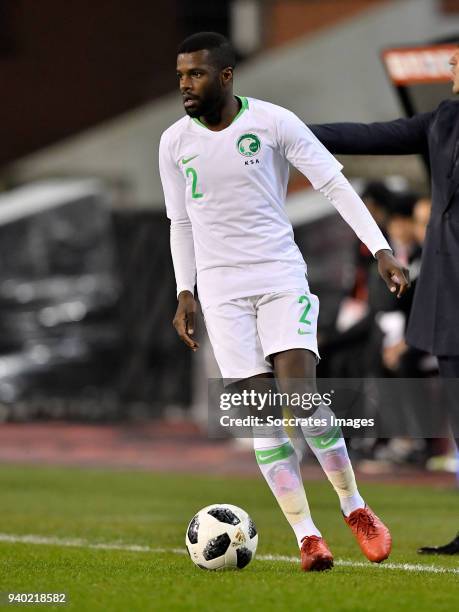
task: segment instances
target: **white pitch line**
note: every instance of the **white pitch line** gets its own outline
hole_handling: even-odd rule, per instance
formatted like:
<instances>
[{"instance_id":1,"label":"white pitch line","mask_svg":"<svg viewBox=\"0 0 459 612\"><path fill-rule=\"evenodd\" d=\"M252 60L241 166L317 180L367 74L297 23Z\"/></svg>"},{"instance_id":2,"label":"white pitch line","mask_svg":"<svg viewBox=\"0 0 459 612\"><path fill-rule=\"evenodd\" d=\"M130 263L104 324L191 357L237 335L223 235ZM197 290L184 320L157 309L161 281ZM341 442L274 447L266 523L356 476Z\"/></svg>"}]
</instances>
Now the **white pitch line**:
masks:
<instances>
[{"instance_id":1,"label":"white pitch line","mask_svg":"<svg viewBox=\"0 0 459 612\"><path fill-rule=\"evenodd\" d=\"M50 545L68 547L75 547L104 550L116 550L132 552L142 552L156 554L165 553L182 554L186 554L185 549L179 549L155 548L145 545L126 544L114 542L112 543L92 543L86 540L78 538L70 539L66 539L55 537L35 535L17 535L0 533L0 542L11 543L21 543L39 545ZM432 565L401 563L385 562L382 564L372 564L371 563L339 559L334 562L336 566L348 567L371 568L377 571L384 570L398 570L410 572L423 572L441 574L449 573L452 574L459 574L459 568L452 568L440 567ZM263 561L280 561L294 563L298 563L299 559L295 557L280 555L257 555L255 559Z\"/></svg>"},{"instance_id":2,"label":"white pitch line","mask_svg":"<svg viewBox=\"0 0 459 612\"><path fill-rule=\"evenodd\" d=\"M389 562L384 562L380 564L374 564L367 562L354 561L338 559L333 561L335 566L371 568L376 570L381 569L399 570L411 572L445 573L459 574L459 569L453 568L448 568L422 564L395 563ZM299 562L299 558L279 555L256 555L257 560L270 561Z\"/></svg>"}]
</instances>

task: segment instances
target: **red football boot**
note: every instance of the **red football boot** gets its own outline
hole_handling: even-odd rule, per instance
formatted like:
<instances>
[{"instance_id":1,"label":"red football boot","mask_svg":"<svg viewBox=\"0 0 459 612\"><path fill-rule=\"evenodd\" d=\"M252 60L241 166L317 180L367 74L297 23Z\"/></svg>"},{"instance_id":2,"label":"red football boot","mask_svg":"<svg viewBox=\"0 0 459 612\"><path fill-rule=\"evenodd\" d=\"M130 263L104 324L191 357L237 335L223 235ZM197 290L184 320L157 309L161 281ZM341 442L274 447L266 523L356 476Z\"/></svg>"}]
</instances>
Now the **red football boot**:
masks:
<instances>
[{"instance_id":1,"label":"red football boot","mask_svg":"<svg viewBox=\"0 0 459 612\"><path fill-rule=\"evenodd\" d=\"M370 561L379 563L388 558L391 551L392 541L390 533L388 529L369 507L365 505L365 508L360 508L352 512L349 516L344 518L354 535L363 553Z\"/></svg>"},{"instance_id":2,"label":"red football boot","mask_svg":"<svg viewBox=\"0 0 459 612\"><path fill-rule=\"evenodd\" d=\"M324 539L314 535L303 537L301 548L301 566L303 571L321 571L331 569L333 566L333 557Z\"/></svg>"}]
</instances>

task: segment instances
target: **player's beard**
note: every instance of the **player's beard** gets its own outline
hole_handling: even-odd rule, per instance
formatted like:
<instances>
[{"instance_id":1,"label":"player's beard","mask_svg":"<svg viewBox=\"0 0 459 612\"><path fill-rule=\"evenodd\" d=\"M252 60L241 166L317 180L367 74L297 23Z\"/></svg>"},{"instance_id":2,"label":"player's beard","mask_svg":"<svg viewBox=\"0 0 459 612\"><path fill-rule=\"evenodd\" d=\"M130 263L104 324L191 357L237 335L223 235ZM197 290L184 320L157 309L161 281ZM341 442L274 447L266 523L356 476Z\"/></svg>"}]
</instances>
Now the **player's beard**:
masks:
<instances>
[{"instance_id":1,"label":"player's beard","mask_svg":"<svg viewBox=\"0 0 459 612\"><path fill-rule=\"evenodd\" d=\"M186 114L192 118L199 118L201 115L202 117L202 110L201 112L202 105L198 105L193 109L185 108L185 110Z\"/></svg>"},{"instance_id":2,"label":"player's beard","mask_svg":"<svg viewBox=\"0 0 459 612\"><path fill-rule=\"evenodd\" d=\"M194 109L189 109L185 108L185 112L192 118L198 118L204 116L209 123L219 123L221 116L221 111L224 100L223 92L219 89L215 89L205 94L207 95L203 98L199 98L199 102Z\"/></svg>"}]
</instances>

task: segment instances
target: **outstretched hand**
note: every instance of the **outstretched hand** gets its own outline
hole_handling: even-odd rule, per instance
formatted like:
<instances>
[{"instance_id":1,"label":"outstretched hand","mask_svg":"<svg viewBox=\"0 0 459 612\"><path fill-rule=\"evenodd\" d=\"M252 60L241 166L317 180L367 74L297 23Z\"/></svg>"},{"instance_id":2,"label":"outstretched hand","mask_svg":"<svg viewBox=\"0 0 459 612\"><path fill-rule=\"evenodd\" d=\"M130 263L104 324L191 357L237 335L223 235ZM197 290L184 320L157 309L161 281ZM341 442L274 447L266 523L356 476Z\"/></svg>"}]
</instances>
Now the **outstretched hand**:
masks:
<instances>
[{"instance_id":1,"label":"outstretched hand","mask_svg":"<svg viewBox=\"0 0 459 612\"><path fill-rule=\"evenodd\" d=\"M189 291L184 291L179 294L177 310L173 320L173 324L181 340L194 352L199 348L199 344L192 337L195 331L195 315L197 308L197 304L192 293Z\"/></svg>"},{"instance_id":2,"label":"outstretched hand","mask_svg":"<svg viewBox=\"0 0 459 612\"><path fill-rule=\"evenodd\" d=\"M375 256L378 262L378 270L380 275L392 293L397 292L397 298L400 298L410 286L409 273L408 269L401 265L393 255L391 251L385 249L377 252Z\"/></svg>"}]
</instances>

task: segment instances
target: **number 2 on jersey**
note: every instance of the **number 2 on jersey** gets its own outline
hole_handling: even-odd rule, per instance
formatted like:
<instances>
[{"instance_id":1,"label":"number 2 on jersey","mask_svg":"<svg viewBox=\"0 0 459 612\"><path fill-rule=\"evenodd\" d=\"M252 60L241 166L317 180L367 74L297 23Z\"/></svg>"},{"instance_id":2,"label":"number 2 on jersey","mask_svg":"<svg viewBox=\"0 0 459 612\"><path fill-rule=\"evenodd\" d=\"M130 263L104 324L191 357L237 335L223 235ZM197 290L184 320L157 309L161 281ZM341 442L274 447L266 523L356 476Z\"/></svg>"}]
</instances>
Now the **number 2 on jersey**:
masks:
<instances>
[{"instance_id":1,"label":"number 2 on jersey","mask_svg":"<svg viewBox=\"0 0 459 612\"><path fill-rule=\"evenodd\" d=\"M189 166L186 170L186 176L192 175L192 198L195 198L194 199L203 197L203 194L197 192L197 173L195 169Z\"/></svg>"}]
</instances>

